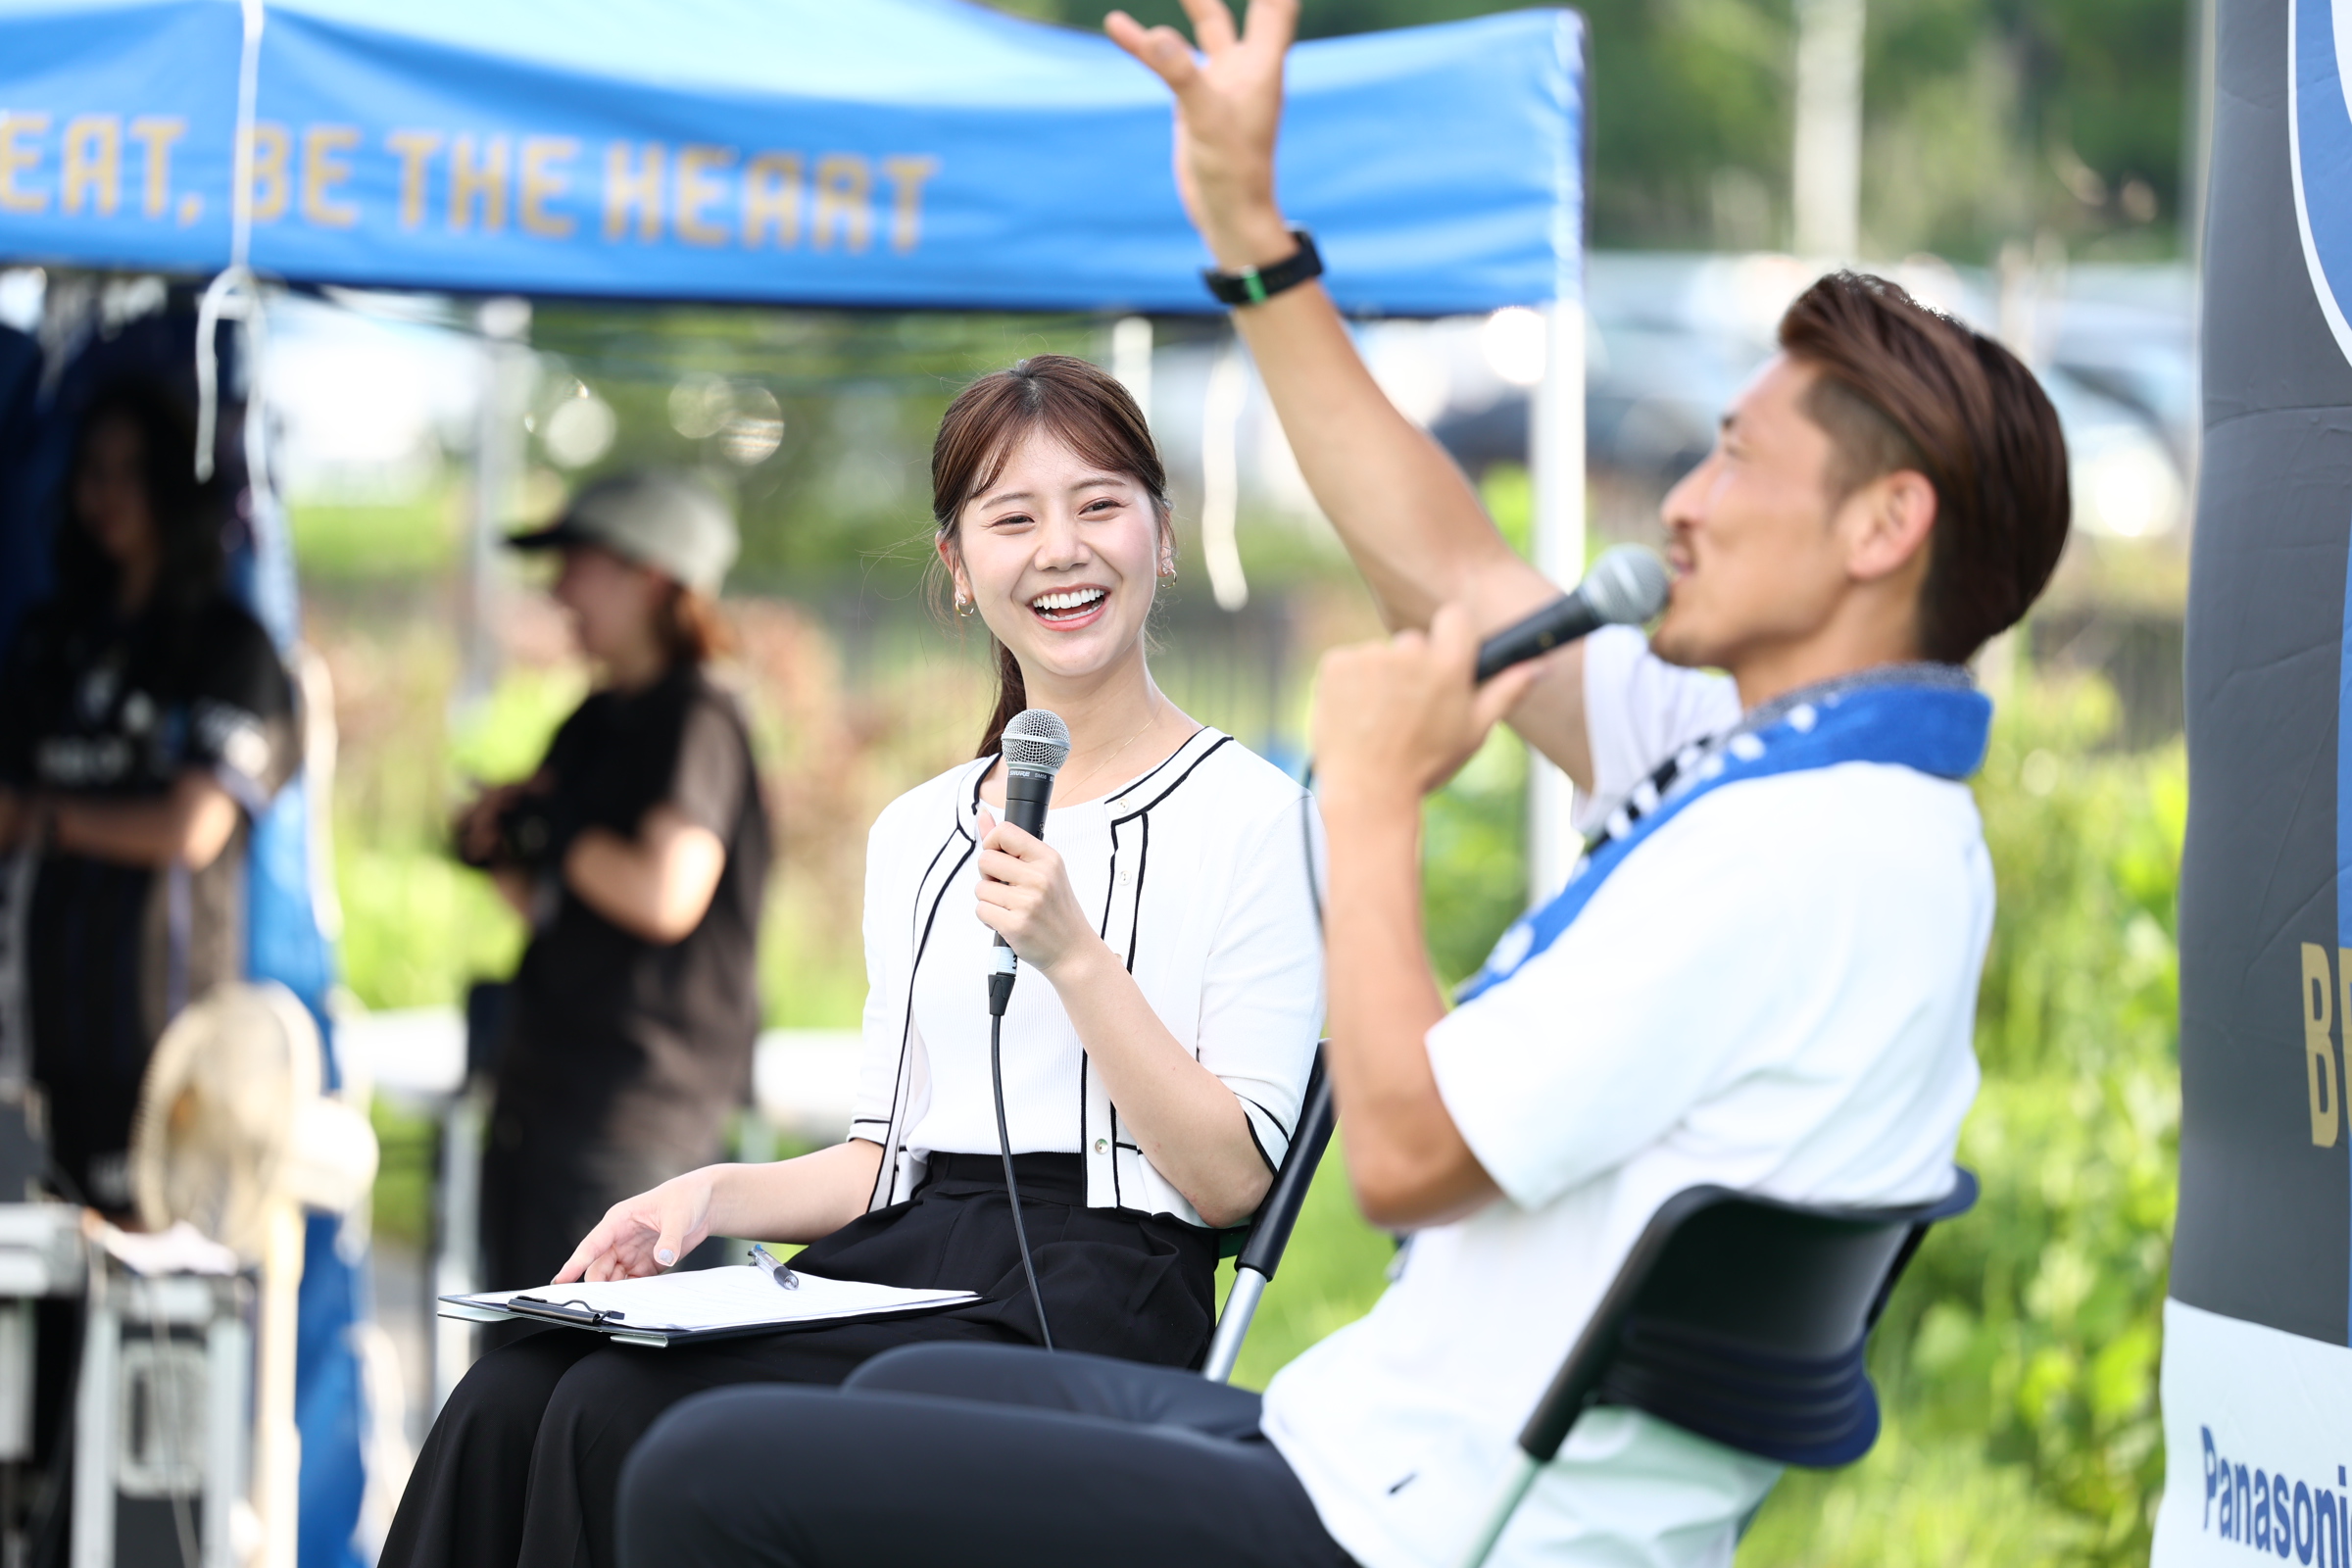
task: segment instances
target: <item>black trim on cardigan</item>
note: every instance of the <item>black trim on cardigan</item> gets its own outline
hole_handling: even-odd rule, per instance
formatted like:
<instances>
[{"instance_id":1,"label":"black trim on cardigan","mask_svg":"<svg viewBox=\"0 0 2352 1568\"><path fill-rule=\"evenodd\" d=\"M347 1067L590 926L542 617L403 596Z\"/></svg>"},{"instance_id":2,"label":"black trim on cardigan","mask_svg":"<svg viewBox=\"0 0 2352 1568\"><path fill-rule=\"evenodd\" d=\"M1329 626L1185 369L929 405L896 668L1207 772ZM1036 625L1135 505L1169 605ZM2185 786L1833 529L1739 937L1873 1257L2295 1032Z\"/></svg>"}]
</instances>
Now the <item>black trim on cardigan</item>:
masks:
<instances>
[{"instance_id":1,"label":"black trim on cardigan","mask_svg":"<svg viewBox=\"0 0 2352 1568\"><path fill-rule=\"evenodd\" d=\"M1279 1165L1271 1156L1258 1136L1253 1120L1245 1113L1245 1126L1253 1147L1266 1166L1270 1175L1279 1175ZM1237 1099L1246 1098L1236 1095Z\"/></svg>"},{"instance_id":2,"label":"black trim on cardigan","mask_svg":"<svg viewBox=\"0 0 2352 1568\"><path fill-rule=\"evenodd\" d=\"M1102 798L1105 807L1140 789L1183 755L1200 735L1209 732L1209 727L1204 725L1199 728L1158 763L1142 775Z\"/></svg>"},{"instance_id":3,"label":"black trim on cardigan","mask_svg":"<svg viewBox=\"0 0 2352 1568\"><path fill-rule=\"evenodd\" d=\"M1151 838L1151 821L1147 809L1142 815L1142 836L1135 874L1128 947L1124 967L1132 974L1138 948L1144 893L1149 864Z\"/></svg>"},{"instance_id":4,"label":"black trim on cardigan","mask_svg":"<svg viewBox=\"0 0 2352 1568\"><path fill-rule=\"evenodd\" d=\"M1235 1092L1235 1098L1257 1109L1275 1129L1282 1133L1287 1145L1295 1136L1294 1129L1284 1126L1282 1120L1261 1104L1249 1097Z\"/></svg>"},{"instance_id":5,"label":"black trim on cardigan","mask_svg":"<svg viewBox=\"0 0 2352 1568\"><path fill-rule=\"evenodd\" d=\"M1185 771L1150 802L1135 810L1113 820L1113 827L1147 813L1168 799L1175 791L1183 786L1205 760L1232 741L1233 737L1219 733L1217 740L1187 767ZM1213 733L1205 728L1196 734Z\"/></svg>"},{"instance_id":6,"label":"black trim on cardigan","mask_svg":"<svg viewBox=\"0 0 2352 1568\"><path fill-rule=\"evenodd\" d=\"M977 850L977 844L964 832L959 817L955 824L957 835L965 839L966 849L941 880L928 914L924 916L908 967L898 1069L895 1074L890 1118L885 1124L884 1155L875 1188L869 1193L869 1211L880 1195L895 1191L896 1161L902 1139L896 1135L906 1072L916 979L940 906L956 875ZM947 840L935 854L923 876L926 881L955 841Z\"/></svg>"}]
</instances>

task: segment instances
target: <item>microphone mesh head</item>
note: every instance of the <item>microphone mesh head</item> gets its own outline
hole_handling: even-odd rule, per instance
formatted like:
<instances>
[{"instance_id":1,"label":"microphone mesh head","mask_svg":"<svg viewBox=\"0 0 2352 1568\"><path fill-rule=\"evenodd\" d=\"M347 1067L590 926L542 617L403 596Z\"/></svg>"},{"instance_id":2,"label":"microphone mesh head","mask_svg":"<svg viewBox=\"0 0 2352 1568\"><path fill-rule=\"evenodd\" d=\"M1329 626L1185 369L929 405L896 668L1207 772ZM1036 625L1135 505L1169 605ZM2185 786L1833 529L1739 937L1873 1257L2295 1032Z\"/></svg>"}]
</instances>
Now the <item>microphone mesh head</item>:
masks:
<instances>
[{"instance_id":1,"label":"microphone mesh head","mask_svg":"<svg viewBox=\"0 0 2352 1568\"><path fill-rule=\"evenodd\" d=\"M1637 545L1622 545L1608 550L1597 560L1579 588L1588 605L1609 624L1641 624L1662 612L1670 593L1670 575L1663 562L1652 552Z\"/></svg>"},{"instance_id":2,"label":"microphone mesh head","mask_svg":"<svg viewBox=\"0 0 2352 1568\"><path fill-rule=\"evenodd\" d=\"M1071 751L1071 740L1065 723L1050 710L1026 709L1012 717L1006 724L1002 739L1002 748L1008 769L1049 777L1056 776Z\"/></svg>"}]
</instances>

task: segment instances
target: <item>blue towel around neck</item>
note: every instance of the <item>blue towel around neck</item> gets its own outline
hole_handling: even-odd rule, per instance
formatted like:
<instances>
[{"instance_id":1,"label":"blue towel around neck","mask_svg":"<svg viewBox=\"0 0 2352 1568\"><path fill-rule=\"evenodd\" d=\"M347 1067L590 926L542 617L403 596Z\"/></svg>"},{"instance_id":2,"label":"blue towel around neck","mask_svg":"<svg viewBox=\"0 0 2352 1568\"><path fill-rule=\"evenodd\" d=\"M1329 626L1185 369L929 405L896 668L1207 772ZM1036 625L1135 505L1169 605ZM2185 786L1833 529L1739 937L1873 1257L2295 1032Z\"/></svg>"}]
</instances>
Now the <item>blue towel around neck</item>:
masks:
<instances>
[{"instance_id":1,"label":"blue towel around neck","mask_svg":"<svg viewBox=\"0 0 2352 1568\"><path fill-rule=\"evenodd\" d=\"M1460 987L1456 1001L1467 1002L1508 979L1552 945L1581 914L1598 888L1661 827L1698 800L1718 790L1754 779L1852 762L1894 764L1952 781L1968 777L1983 762L1992 709L1984 694L1957 683L1890 680L1835 690L1788 706L1766 724L1737 731L1700 760L1649 812L1591 848L1559 894L1507 928L1481 969Z\"/></svg>"}]
</instances>

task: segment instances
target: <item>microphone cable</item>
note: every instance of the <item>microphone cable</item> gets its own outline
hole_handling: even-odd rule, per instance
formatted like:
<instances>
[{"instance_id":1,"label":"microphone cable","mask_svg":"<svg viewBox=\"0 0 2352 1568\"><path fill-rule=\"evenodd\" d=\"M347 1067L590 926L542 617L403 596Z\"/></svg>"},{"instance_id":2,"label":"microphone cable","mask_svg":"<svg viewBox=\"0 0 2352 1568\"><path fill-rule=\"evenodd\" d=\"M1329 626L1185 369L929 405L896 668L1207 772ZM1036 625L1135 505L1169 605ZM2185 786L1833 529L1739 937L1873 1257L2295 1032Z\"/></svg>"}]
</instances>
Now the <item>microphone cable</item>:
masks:
<instances>
[{"instance_id":1,"label":"microphone cable","mask_svg":"<svg viewBox=\"0 0 2352 1568\"><path fill-rule=\"evenodd\" d=\"M1044 1348L1049 1353L1054 1349L1025 1230L1009 1140L1001 1066L1002 1010L992 1007L990 1026L991 1072L1002 1161L1019 1253L1039 1324Z\"/></svg>"}]
</instances>

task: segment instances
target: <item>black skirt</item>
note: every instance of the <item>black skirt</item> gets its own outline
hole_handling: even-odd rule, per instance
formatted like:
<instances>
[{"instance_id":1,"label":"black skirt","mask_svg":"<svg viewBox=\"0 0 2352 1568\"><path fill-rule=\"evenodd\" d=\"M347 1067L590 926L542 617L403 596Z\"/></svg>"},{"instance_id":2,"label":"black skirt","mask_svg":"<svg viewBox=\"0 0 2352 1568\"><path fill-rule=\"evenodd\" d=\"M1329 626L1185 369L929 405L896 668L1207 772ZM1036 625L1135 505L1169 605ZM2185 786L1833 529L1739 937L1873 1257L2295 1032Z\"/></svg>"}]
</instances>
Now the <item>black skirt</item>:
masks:
<instances>
[{"instance_id":1,"label":"black skirt","mask_svg":"<svg viewBox=\"0 0 2352 1568\"><path fill-rule=\"evenodd\" d=\"M1083 1166L1077 1154L1017 1154L1013 1163L1038 1283L1055 1347L1159 1364L1199 1367L1213 1334L1217 1235L1164 1215L1086 1207ZM911 1288L973 1290L983 1300L945 1315L997 1327L1023 1343L1039 1343L1036 1319L1018 1250L999 1155L936 1154L914 1199L859 1218L798 1253L793 1267L823 1277Z\"/></svg>"},{"instance_id":2,"label":"black skirt","mask_svg":"<svg viewBox=\"0 0 2352 1568\"><path fill-rule=\"evenodd\" d=\"M452 1395L419 1454L379 1564L616 1568L613 1511L621 1464L636 1442L669 1406L709 1389L755 1383L837 1384L865 1359L901 1345L931 1342L1036 1344L1039 1340L998 1156L933 1155L923 1186L909 1201L864 1215L796 1255L793 1266L823 1277L916 1288L973 1290L982 1299L952 1311L895 1320L829 1325L659 1349L612 1345L602 1336L563 1328L544 1330L483 1356ZM1199 1368L1213 1332L1217 1234L1163 1215L1087 1208L1079 1155L1026 1154L1014 1157L1025 1224L1055 1347L1163 1365Z\"/></svg>"}]
</instances>

